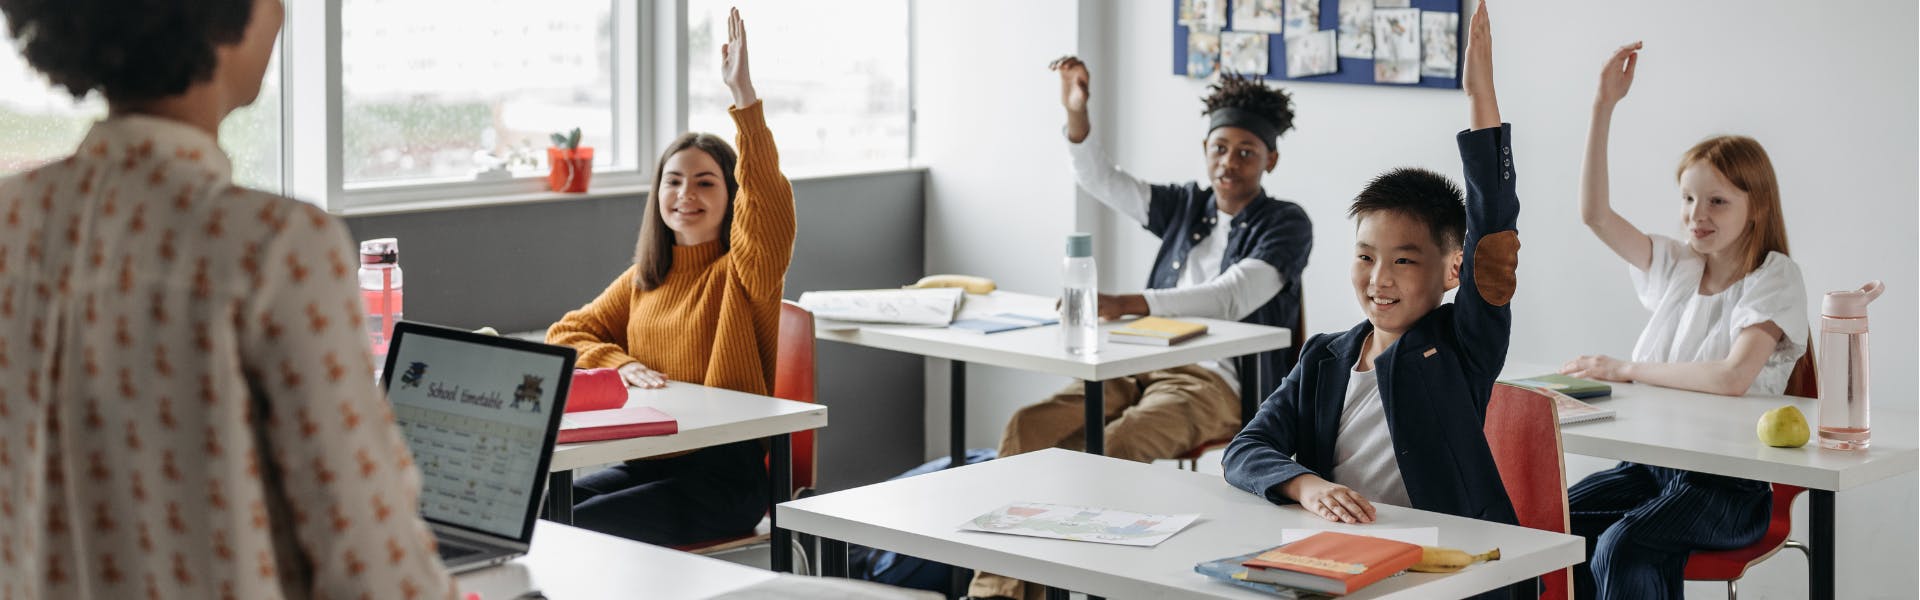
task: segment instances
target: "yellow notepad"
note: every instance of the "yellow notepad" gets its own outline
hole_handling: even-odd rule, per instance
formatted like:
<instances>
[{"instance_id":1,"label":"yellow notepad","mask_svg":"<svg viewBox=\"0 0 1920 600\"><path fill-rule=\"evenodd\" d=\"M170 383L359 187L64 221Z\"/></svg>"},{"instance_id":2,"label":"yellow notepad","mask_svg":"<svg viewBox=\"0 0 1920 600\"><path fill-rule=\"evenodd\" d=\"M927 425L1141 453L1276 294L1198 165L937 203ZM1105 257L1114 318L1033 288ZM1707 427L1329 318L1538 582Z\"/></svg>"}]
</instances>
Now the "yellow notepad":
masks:
<instances>
[{"instance_id":1,"label":"yellow notepad","mask_svg":"<svg viewBox=\"0 0 1920 600\"><path fill-rule=\"evenodd\" d=\"M1179 343L1206 333L1208 328L1205 324L1157 317L1144 317L1126 325L1110 330L1108 338L1110 342L1121 343L1168 346Z\"/></svg>"}]
</instances>

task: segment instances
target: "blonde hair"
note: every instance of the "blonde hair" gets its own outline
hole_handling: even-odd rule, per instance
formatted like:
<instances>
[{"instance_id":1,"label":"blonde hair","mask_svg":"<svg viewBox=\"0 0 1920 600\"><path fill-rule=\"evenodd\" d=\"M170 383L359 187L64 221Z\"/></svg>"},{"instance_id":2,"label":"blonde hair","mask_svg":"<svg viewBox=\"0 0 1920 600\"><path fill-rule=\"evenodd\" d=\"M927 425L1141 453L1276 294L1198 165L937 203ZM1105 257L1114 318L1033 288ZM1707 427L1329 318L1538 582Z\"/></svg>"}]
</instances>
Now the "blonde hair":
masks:
<instances>
[{"instance_id":1,"label":"blonde hair","mask_svg":"<svg viewBox=\"0 0 1920 600\"><path fill-rule=\"evenodd\" d=\"M1697 143L1684 154L1676 170L1676 181L1691 166L1697 163L1711 166L1737 188L1748 194L1749 206L1747 227L1742 233L1741 243L1745 260L1745 273L1759 268L1770 252L1789 254L1785 224L1781 208L1779 186L1768 155L1755 139L1744 136L1716 136Z\"/></svg>"}]
</instances>

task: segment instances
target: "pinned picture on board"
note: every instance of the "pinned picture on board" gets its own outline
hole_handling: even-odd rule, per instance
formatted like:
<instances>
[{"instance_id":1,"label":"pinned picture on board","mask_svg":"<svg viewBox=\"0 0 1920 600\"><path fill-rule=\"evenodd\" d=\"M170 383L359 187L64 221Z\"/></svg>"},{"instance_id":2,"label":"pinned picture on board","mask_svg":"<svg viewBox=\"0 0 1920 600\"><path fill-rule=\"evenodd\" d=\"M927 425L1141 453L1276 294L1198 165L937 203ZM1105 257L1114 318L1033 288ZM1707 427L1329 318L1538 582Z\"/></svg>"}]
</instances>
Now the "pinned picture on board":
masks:
<instances>
[{"instance_id":1,"label":"pinned picture on board","mask_svg":"<svg viewBox=\"0 0 1920 600\"><path fill-rule=\"evenodd\" d=\"M1376 8L1373 13L1374 66L1376 83L1419 83L1421 74L1420 10L1407 8Z\"/></svg>"},{"instance_id":2,"label":"pinned picture on board","mask_svg":"<svg viewBox=\"0 0 1920 600\"><path fill-rule=\"evenodd\" d=\"M1421 74L1426 77L1453 78L1457 77L1458 45L1457 35L1459 13L1432 11L1424 11L1421 15L1421 27L1422 53Z\"/></svg>"},{"instance_id":3,"label":"pinned picture on board","mask_svg":"<svg viewBox=\"0 0 1920 600\"><path fill-rule=\"evenodd\" d=\"M1217 69L1220 56L1220 34L1193 28L1188 33L1187 76L1191 78L1202 79L1212 76Z\"/></svg>"},{"instance_id":4,"label":"pinned picture on board","mask_svg":"<svg viewBox=\"0 0 1920 600\"><path fill-rule=\"evenodd\" d=\"M1344 58L1373 59L1372 13L1374 8L1373 0L1340 0L1338 6L1339 35L1338 36L1338 55Z\"/></svg>"},{"instance_id":5,"label":"pinned picture on board","mask_svg":"<svg viewBox=\"0 0 1920 600\"><path fill-rule=\"evenodd\" d=\"M1410 0L1375 0L1373 4L1375 8L1406 8L1411 6Z\"/></svg>"},{"instance_id":6,"label":"pinned picture on board","mask_svg":"<svg viewBox=\"0 0 1920 600\"><path fill-rule=\"evenodd\" d=\"M1255 32L1235 32L1220 33L1221 52L1220 56L1221 70L1248 75L1265 75L1268 71L1268 34Z\"/></svg>"},{"instance_id":7,"label":"pinned picture on board","mask_svg":"<svg viewBox=\"0 0 1920 600\"><path fill-rule=\"evenodd\" d=\"M1232 26L1235 31L1250 32L1282 33L1282 0L1239 0L1233 4L1232 15Z\"/></svg>"},{"instance_id":8,"label":"pinned picture on board","mask_svg":"<svg viewBox=\"0 0 1920 600\"><path fill-rule=\"evenodd\" d=\"M1324 30L1315 32L1289 35L1285 38L1287 65L1287 77L1296 78L1329 74L1338 71L1336 30Z\"/></svg>"},{"instance_id":9,"label":"pinned picture on board","mask_svg":"<svg viewBox=\"0 0 1920 600\"><path fill-rule=\"evenodd\" d=\"M1226 25L1227 9L1226 0L1180 0L1179 23L1187 26L1194 31L1218 32Z\"/></svg>"},{"instance_id":10,"label":"pinned picture on board","mask_svg":"<svg viewBox=\"0 0 1920 600\"><path fill-rule=\"evenodd\" d=\"M1319 0L1287 0L1285 10L1285 34L1290 37L1295 34L1319 31Z\"/></svg>"}]
</instances>

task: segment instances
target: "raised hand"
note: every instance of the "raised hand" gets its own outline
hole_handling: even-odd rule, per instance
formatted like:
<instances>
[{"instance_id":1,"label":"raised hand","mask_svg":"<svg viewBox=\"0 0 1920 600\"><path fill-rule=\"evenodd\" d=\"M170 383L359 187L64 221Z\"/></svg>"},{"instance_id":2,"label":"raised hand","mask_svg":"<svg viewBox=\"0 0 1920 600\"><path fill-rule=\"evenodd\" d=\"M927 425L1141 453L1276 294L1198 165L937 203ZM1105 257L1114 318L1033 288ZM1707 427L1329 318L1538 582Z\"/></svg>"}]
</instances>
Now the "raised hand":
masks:
<instances>
[{"instance_id":1,"label":"raised hand","mask_svg":"<svg viewBox=\"0 0 1920 600\"><path fill-rule=\"evenodd\" d=\"M745 28L737 8L732 8L728 18L728 40L722 47L722 78L734 96L734 107L743 108L751 105L757 101L757 96L750 79Z\"/></svg>"},{"instance_id":2,"label":"raised hand","mask_svg":"<svg viewBox=\"0 0 1920 600\"><path fill-rule=\"evenodd\" d=\"M1470 23L1464 79L1464 87L1472 102L1472 129L1499 127L1501 123L1494 86L1492 39L1489 16L1485 0L1480 0Z\"/></svg>"},{"instance_id":3,"label":"raised hand","mask_svg":"<svg viewBox=\"0 0 1920 600\"><path fill-rule=\"evenodd\" d=\"M1635 42L1621 47L1610 57L1603 68L1595 103L1610 108L1621 100L1628 94L1634 78L1638 53L1643 48L1643 42Z\"/></svg>"},{"instance_id":4,"label":"raised hand","mask_svg":"<svg viewBox=\"0 0 1920 600\"><path fill-rule=\"evenodd\" d=\"M1068 117L1067 136L1071 142L1078 143L1084 140L1090 132L1090 119L1088 115L1087 106L1090 94L1088 69L1084 62L1074 56L1068 55L1055 60L1049 64L1049 69L1058 73L1061 81L1061 100Z\"/></svg>"}]
</instances>

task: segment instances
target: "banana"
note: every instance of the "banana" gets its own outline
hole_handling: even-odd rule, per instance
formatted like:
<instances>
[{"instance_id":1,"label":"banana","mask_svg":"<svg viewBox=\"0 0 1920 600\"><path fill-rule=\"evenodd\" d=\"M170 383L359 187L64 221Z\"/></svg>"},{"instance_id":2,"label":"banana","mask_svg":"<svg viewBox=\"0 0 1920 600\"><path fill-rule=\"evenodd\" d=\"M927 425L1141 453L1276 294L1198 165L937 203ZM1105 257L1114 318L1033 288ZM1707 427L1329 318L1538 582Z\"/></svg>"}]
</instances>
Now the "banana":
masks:
<instances>
[{"instance_id":1,"label":"banana","mask_svg":"<svg viewBox=\"0 0 1920 600\"><path fill-rule=\"evenodd\" d=\"M1424 546L1421 561L1408 569L1415 572L1436 573L1446 573L1458 571L1476 563L1501 559L1498 547L1483 554L1474 555L1458 549Z\"/></svg>"},{"instance_id":2,"label":"banana","mask_svg":"<svg viewBox=\"0 0 1920 600\"><path fill-rule=\"evenodd\" d=\"M938 274L924 277L914 284L904 287L911 288L963 288L966 293L977 294L987 294L995 290L996 286L993 280L976 276L952 274Z\"/></svg>"}]
</instances>

